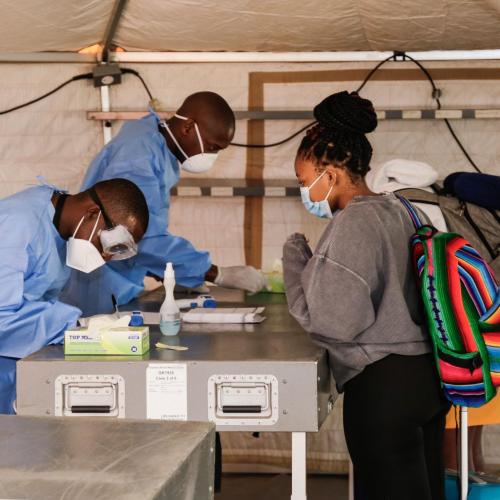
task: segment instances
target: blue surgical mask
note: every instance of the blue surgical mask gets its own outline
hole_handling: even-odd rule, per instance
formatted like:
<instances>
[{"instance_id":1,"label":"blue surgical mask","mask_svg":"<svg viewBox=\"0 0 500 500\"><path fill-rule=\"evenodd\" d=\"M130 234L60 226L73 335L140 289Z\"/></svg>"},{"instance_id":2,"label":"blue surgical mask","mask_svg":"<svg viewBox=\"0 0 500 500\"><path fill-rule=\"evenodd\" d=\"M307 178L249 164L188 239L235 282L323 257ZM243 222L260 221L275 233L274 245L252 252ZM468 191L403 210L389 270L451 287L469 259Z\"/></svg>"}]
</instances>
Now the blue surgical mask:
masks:
<instances>
[{"instance_id":1,"label":"blue surgical mask","mask_svg":"<svg viewBox=\"0 0 500 500\"><path fill-rule=\"evenodd\" d=\"M303 203L307 211L316 216L322 218L333 218L333 214L328 201L328 198L332 192L333 186L330 189L323 200L319 201L312 201L310 197L310 190L321 178L326 172L325 170L310 186L304 186L300 187L301 197Z\"/></svg>"}]
</instances>

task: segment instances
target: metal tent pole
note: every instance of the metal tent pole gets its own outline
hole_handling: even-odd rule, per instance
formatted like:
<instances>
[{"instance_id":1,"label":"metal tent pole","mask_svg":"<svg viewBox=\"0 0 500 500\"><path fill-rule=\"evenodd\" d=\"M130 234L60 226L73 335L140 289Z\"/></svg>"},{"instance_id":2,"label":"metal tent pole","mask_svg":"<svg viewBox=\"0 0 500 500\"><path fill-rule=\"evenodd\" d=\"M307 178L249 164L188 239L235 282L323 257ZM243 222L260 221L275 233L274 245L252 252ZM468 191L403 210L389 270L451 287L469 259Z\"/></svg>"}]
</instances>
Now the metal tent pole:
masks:
<instances>
[{"instance_id":1,"label":"metal tent pole","mask_svg":"<svg viewBox=\"0 0 500 500\"><path fill-rule=\"evenodd\" d=\"M108 62L109 58L109 54L114 36L118 27L120 21L126 5L128 0L116 0L105 31L102 43L103 43L103 47L102 56L104 62Z\"/></svg>"},{"instance_id":2,"label":"metal tent pole","mask_svg":"<svg viewBox=\"0 0 500 500\"><path fill-rule=\"evenodd\" d=\"M107 112L105 111L110 111L110 103L109 86L100 86L101 106L101 110ZM112 131L111 122L103 121L102 124L103 135L103 139L104 145L111 141L112 137Z\"/></svg>"},{"instance_id":3,"label":"metal tent pole","mask_svg":"<svg viewBox=\"0 0 500 500\"><path fill-rule=\"evenodd\" d=\"M460 411L460 500L466 500L468 492L468 484L469 480L468 475L468 411L467 407L460 406Z\"/></svg>"}]
</instances>

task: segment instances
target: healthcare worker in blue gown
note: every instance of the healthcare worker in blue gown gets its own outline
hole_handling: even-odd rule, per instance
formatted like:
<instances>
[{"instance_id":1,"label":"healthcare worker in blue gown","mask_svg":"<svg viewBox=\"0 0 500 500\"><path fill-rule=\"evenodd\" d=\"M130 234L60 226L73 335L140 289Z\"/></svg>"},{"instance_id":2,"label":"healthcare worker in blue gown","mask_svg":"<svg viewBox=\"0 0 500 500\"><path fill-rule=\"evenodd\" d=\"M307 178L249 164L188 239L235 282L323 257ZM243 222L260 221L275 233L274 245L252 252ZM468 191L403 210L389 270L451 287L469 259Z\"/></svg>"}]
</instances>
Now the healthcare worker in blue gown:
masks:
<instances>
[{"instance_id":1,"label":"healthcare worker in blue gown","mask_svg":"<svg viewBox=\"0 0 500 500\"><path fill-rule=\"evenodd\" d=\"M181 169L193 173L205 172L213 165L218 153L229 145L234 135L235 123L234 113L222 97L212 92L199 92L189 96L172 118L164 122L152 111L142 119L124 124L117 136L104 147L90 165L82 185L82 190L98 181L115 177L127 178L137 184L145 194L150 212L150 224L147 232L139 247L139 253L136 258L123 262L113 263L89 275L73 272L63 295L65 301L81 308L85 316L113 311L111 296L115 296L119 304L125 304L137 296L144 288L144 278L148 275L162 279L166 263L170 261L174 264L176 283L192 289L201 285L205 280L230 288L237 288L253 292L261 291L266 282L261 272L250 266L219 267L212 264L209 253L197 250L187 239L169 234L168 221L170 202L170 190L178 183Z\"/></svg>"},{"instance_id":2,"label":"healthcare worker in blue gown","mask_svg":"<svg viewBox=\"0 0 500 500\"><path fill-rule=\"evenodd\" d=\"M75 325L82 313L79 309L60 301L58 297L70 274L70 267L89 273L111 259L124 259L137 253L137 243L142 237L148 225L148 213L146 201L142 193L132 182L122 179L115 179L97 184L93 189L71 196L61 192L54 187L46 184L30 188L0 200L0 337L0 413L12 413L15 396L16 361L50 344L61 343L66 329Z\"/></svg>"}]
</instances>

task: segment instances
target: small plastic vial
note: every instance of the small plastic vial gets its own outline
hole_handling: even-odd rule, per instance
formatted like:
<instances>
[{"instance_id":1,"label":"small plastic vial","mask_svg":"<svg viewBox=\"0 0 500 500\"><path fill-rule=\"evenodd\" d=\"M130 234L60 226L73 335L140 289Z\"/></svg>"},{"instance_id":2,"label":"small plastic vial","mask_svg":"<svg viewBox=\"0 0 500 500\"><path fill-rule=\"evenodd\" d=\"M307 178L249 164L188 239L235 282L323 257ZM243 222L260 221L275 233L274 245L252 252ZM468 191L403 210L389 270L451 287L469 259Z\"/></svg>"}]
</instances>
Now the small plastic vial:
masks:
<instances>
[{"instance_id":1,"label":"small plastic vial","mask_svg":"<svg viewBox=\"0 0 500 500\"><path fill-rule=\"evenodd\" d=\"M160 309L160 329L163 335L170 336L174 336L178 334L181 324L180 312L174 298L175 275L172 263L168 261L164 274L165 299Z\"/></svg>"}]
</instances>

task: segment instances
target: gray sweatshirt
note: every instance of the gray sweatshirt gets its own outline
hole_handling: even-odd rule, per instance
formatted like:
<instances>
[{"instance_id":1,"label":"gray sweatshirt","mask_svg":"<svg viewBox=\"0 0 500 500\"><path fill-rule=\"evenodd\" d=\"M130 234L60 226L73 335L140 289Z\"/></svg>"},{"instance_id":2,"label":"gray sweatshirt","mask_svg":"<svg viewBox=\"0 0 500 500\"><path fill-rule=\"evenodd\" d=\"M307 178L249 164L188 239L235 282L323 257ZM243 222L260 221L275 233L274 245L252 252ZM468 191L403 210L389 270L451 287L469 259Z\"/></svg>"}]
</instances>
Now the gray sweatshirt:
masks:
<instances>
[{"instance_id":1,"label":"gray sweatshirt","mask_svg":"<svg viewBox=\"0 0 500 500\"><path fill-rule=\"evenodd\" d=\"M409 248L409 240L414 231L411 219L400 201L393 194L355 197L344 210L337 212L325 230L313 255L303 235L293 234L284 245L283 259L285 288L290 312L310 335L313 341L329 351L331 370L341 393L346 382L362 371L364 367L390 354L417 355L432 351L420 309Z\"/></svg>"}]
</instances>

